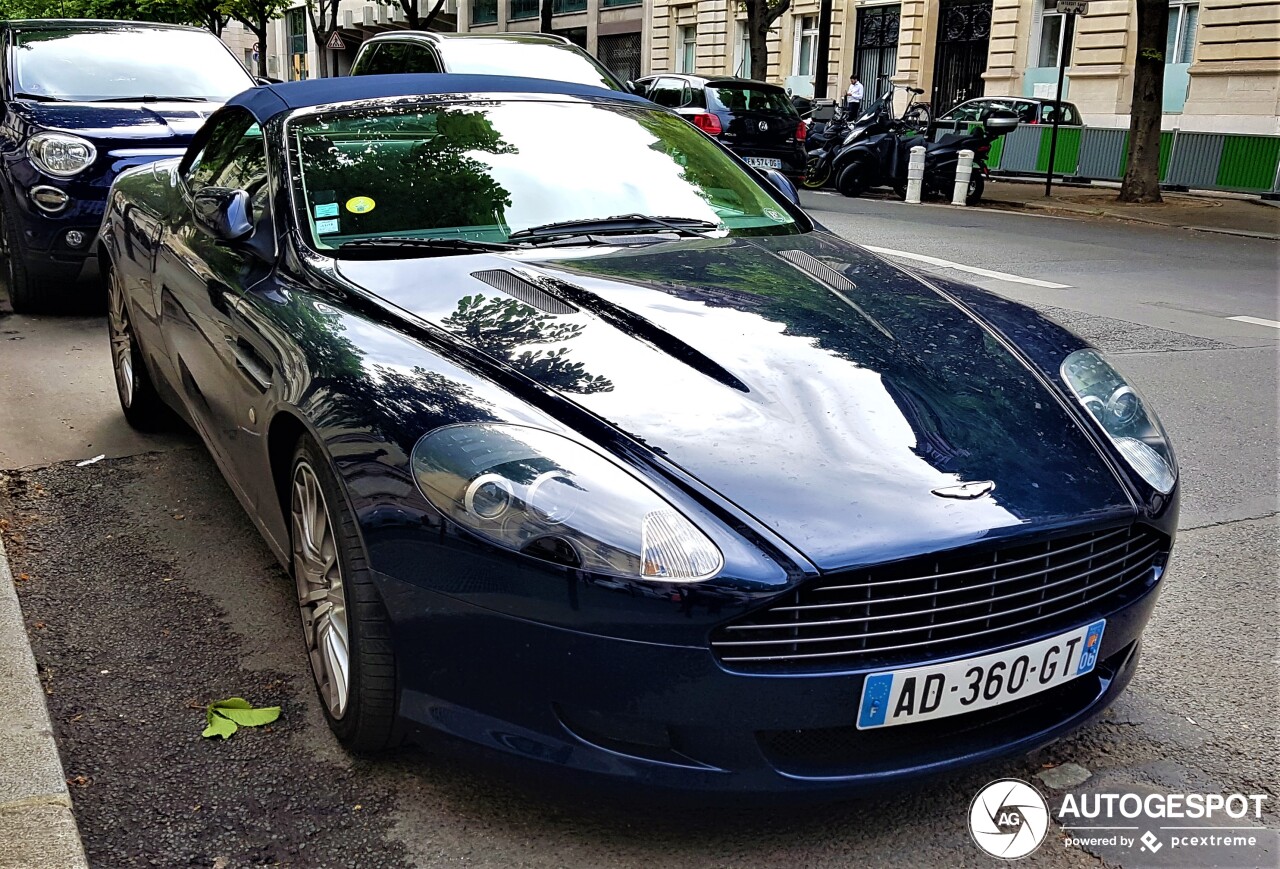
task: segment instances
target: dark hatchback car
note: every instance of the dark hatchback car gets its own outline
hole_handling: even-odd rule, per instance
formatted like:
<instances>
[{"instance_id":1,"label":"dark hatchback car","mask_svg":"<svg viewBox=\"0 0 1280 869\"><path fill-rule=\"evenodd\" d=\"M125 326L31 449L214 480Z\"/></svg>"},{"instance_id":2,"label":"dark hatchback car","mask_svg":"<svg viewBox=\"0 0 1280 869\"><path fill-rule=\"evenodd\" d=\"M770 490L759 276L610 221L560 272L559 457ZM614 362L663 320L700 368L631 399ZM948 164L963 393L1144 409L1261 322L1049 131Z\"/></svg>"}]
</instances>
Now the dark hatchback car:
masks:
<instances>
[{"instance_id":1,"label":"dark hatchback car","mask_svg":"<svg viewBox=\"0 0 1280 869\"><path fill-rule=\"evenodd\" d=\"M777 86L752 80L735 78L709 78L680 74L662 74L641 79L637 84L637 92L658 104L676 112L732 150L750 165L762 169L776 169L793 179L802 179L805 174L806 155L804 141L807 129L785 91Z\"/></svg>"},{"instance_id":2,"label":"dark hatchback car","mask_svg":"<svg viewBox=\"0 0 1280 869\"><path fill-rule=\"evenodd\" d=\"M350 71L351 75L442 73L497 75L539 78L625 91L627 86L596 59L564 37L550 34L526 33L464 34L417 31L398 31L372 37L363 43Z\"/></svg>"},{"instance_id":3,"label":"dark hatchback car","mask_svg":"<svg viewBox=\"0 0 1280 869\"><path fill-rule=\"evenodd\" d=\"M71 20L13 20L0 23L5 55L3 67L3 123L0 127L0 272L15 310L54 310L82 305L76 279L92 253L111 181L124 168L180 154L207 117L232 95L256 84L225 44L204 29L135 22Z\"/></svg>"},{"instance_id":4,"label":"dark hatchback car","mask_svg":"<svg viewBox=\"0 0 1280 869\"><path fill-rule=\"evenodd\" d=\"M904 270L814 225L796 203L680 118L631 94L523 78L421 75L330 79L250 89L209 120L186 154L118 177L102 233L116 383L129 422L153 426L173 407L193 424L277 557L290 569L321 707L338 739L357 751L389 746L414 727L438 731L553 769L692 790L811 793L864 787L1030 749L1068 733L1107 708L1134 674L1142 632L1162 587L1177 518L1176 462L1154 414L1096 349L1031 309L972 287Z\"/></svg>"}]
</instances>

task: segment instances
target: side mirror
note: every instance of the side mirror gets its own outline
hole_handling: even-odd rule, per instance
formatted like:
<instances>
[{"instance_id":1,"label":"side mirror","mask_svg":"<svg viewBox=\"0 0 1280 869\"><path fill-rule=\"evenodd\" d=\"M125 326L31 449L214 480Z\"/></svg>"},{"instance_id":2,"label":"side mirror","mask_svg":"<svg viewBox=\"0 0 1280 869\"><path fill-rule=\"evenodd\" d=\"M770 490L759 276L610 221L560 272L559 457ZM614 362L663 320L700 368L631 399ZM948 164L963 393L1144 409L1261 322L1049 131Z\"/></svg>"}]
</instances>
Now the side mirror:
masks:
<instances>
[{"instance_id":1,"label":"side mirror","mask_svg":"<svg viewBox=\"0 0 1280 869\"><path fill-rule=\"evenodd\" d=\"M195 193L192 198L193 219L198 227L207 234L220 241L231 242L245 239L254 231L249 194L245 190L215 187L206 187Z\"/></svg>"},{"instance_id":2,"label":"side mirror","mask_svg":"<svg viewBox=\"0 0 1280 869\"><path fill-rule=\"evenodd\" d=\"M1009 132L1019 126L1020 120L1017 115L1012 112L997 110L987 115L983 123L984 128L987 133L993 135L1001 135Z\"/></svg>"},{"instance_id":3,"label":"side mirror","mask_svg":"<svg viewBox=\"0 0 1280 869\"><path fill-rule=\"evenodd\" d=\"M794 183L777 169L765 169L761 171L764 177L790 201L797 207L801 207L798 191Z\"/></svg>"}]
</instances>

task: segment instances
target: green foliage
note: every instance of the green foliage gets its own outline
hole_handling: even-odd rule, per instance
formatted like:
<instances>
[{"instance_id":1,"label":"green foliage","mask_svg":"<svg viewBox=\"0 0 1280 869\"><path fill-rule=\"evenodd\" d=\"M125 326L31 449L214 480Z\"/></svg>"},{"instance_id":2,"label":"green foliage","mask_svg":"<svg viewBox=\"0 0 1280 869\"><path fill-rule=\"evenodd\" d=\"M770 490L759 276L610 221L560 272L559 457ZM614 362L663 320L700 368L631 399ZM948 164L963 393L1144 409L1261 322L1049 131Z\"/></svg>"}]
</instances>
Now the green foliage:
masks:
<instances>
[{"instance_id":1,"label":"green foliage","mask_svg":"<svg viewBox=\"0 0 1280 869\"><path fill-rule=\"evenodd\" d=\"M225 740L235 733L239 727L251 727L269 724L277 720L281 712L280 707L255 708L243 698L236 697L213 702L206 707L207 726L201 736L208 738L216 736Z\"/></svg>"}]
</instances>

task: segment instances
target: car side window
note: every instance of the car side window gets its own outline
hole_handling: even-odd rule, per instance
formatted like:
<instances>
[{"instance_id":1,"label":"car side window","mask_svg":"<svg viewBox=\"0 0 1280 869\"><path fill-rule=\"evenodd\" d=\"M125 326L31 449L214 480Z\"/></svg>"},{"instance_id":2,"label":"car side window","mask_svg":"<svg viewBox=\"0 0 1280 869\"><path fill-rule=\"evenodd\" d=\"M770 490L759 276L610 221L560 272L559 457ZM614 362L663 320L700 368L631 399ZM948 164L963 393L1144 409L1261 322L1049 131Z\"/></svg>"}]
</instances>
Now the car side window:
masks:
<instances>
[{"instance_id":1,"label":"car side window","mask_svg":"<svg viewBox=\"0 0 1280 869\"><path fill-rule=\"evenodd\" d=\"M269 205L269 189L265 141L260 127L248 111L230 110L214 121L203 146L181 174L191 194L207 187L220 187L245 190L250 195L254 214L260 214Z\"/></svg>"},{"instance_id":2,"label":"car side window","mask_svg":"<svg viewBox=\"0 0 1280 869\"><path fill-rule=\"evenodd\" d=\"M375 70L378 60L380 46L374 45L360 53L350 72L352 76L375 74Z\"/></svg>"},{"instance_id":3,"label":"car side window","mask_svg":"<svg viewBox=\"0 0 1280 869\"><path fill-rule=\"evenodd\" d=\"M437 73L441 71L433 52L425 46L414 43L405 42L387 44L381 47L381 59L379 72L393 74L418 73Z\"/></svg>"},{"instance_id":4,"label":"car side window","mask_svg":"<svg viewBox=\"0 0 1280 869\"><path fill-rule=\"evenodd\" d=\"M657 80L649 95L649 99L659 105L670 108L677 108L683 105L684 94L688 87L682 80L666 78Z\"/></svg>"}]
</instances>

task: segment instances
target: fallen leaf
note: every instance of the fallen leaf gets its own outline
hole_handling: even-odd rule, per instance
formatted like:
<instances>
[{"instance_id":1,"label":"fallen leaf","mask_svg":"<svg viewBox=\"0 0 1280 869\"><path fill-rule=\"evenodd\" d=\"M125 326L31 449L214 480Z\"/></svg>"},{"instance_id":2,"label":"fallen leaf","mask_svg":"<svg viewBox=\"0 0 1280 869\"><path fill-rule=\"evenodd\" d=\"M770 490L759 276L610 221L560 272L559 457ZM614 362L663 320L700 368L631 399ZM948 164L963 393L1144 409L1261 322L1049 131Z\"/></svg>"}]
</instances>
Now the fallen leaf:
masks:
<instances>
[{"instance_id":1,"label":"fallen leaf","mask_svg":"<svg viewBox=\"0 0 1280 869\"><path fill-rule=\"evenodd\" d=\"M174 514L173 518L176 520L180 521L184 519L186 517L182 514Z\"/></svg>"},{"instance_id":2,"label":"fallen leaf","mask_svg":"<svg viewBox=\"0 0 1280 869\"><path fill-rule=\"evenodd\" d=\"M271 707L255 708L243 698L234 697L210 703L206 708L207 727L201 735L205 737L218 736L225 740L235 733L239 726L251 727L269 724L278 719L280 714L280 707Z\"/></svg>"},{"instance_id":3,"label":"fallen leaf","mask_svg":"<svg viewBox=\"0 0 1280 869\"><path fill-rule=\"evenodd\" d=\"M30 579L29 575L25 573L21 573L18 577L18 581L27 581Z\"/></svg>"}]
</instances>

